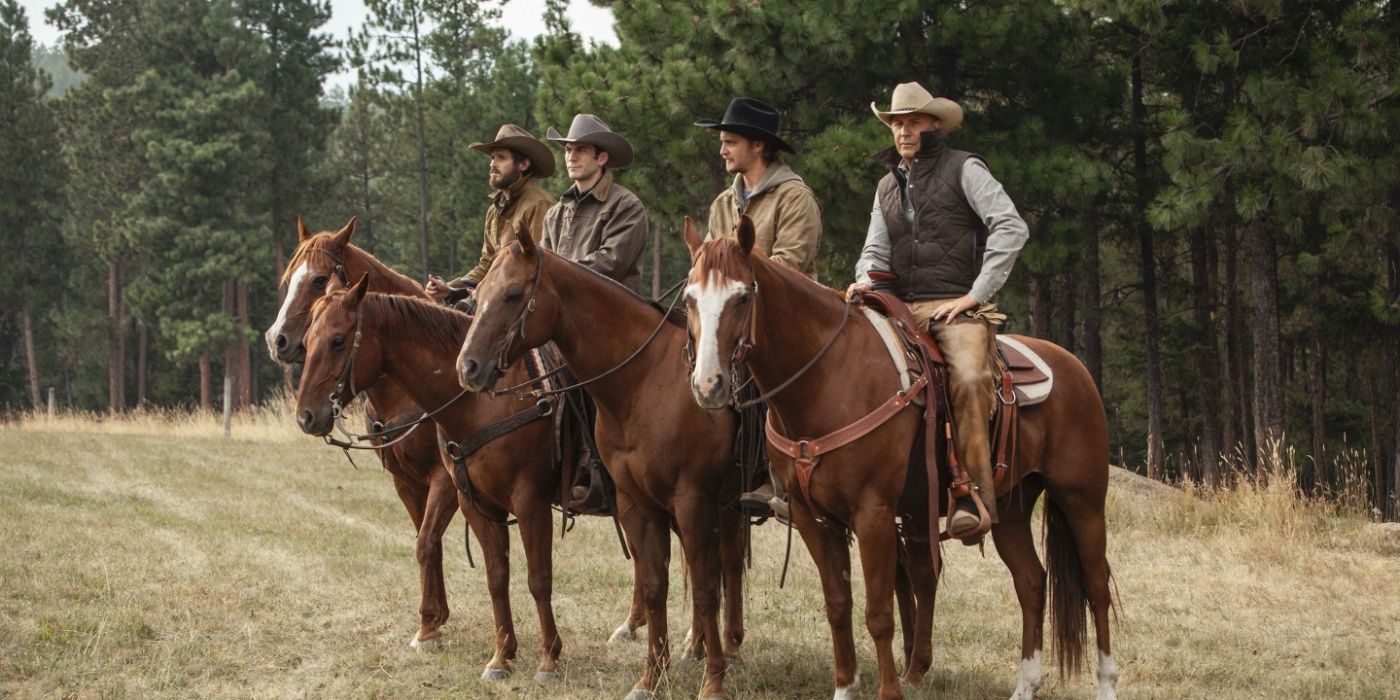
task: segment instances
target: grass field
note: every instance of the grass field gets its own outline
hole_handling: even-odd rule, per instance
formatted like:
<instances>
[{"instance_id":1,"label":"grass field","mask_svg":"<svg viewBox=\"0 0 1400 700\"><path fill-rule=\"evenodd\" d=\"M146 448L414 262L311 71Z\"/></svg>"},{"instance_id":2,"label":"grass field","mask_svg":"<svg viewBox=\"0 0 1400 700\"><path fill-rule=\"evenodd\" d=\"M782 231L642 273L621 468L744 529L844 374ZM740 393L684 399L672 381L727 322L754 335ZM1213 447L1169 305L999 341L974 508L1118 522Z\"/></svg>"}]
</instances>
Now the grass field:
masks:
<instances>
[{"instance_id":1,"label":"grass field","mask_svg":"<svg viewBox=\"0 0 1400 700\"><path fill-rule=\"evenodd\" d=\"M441 651L418 653L407 646L417 622L418 588L412 529L387 476L370 457L354 470L339 453L295 432L287 415L271 412L241 419L225 440L213 418L154 416L104 423L77 418L29 420L0 427L0 697L321 697L622 698L642 669L643 642L604 643L628 611L631 572L607 520L585 519L556 546L555 605L564 640L563 681L546 687L531 680L539 630L523 579L523 554L513 550L513 599L522 652L514 678L494 685L477 679L491 655L492 630L483 570L467 567L459 517L447 535L447 586L453 612ZM1286 488L1244 487L1205 498L1110 491L1110 557L1122 603L1113 638L1123 698L1400 698L1400 543L1385 532L1297 499ZM797 539L788 586L777 589L785 531L771 525L755 530L757 557L746 592L748 642L727 683L733 699L831 697L830 646L815 568ZM989 542L985 557L974 548L949 547L935 626L935 668L910 697L1007 698L1016 683L1020 620L1009 578ZM699 688L700 667L676 658L661 697L691 698ZM1093 673L1062 681L1050 667L1041 698L1093 698ZM679 564L673 563L670 611L673 642L677 647L689 620ZM873 697L874 661L858 602L856 623L865 697Z\"/></svg>"}]
</instances>

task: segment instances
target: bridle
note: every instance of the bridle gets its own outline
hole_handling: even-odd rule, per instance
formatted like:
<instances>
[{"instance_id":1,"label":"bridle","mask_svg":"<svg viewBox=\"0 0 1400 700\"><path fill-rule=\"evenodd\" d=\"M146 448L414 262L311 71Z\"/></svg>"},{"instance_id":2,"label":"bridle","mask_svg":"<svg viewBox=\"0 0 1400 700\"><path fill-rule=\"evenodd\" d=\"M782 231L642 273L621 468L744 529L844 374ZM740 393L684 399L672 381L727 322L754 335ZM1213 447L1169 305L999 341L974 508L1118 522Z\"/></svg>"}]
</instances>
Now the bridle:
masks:
<instances>
[{"instance_id":1,"label":"bridle","mask_svg":"<svg viewBox=\"0 0 1400 700\"><path fill-rule=\"evenodd\" d=\"M744 378L741 369L756 346L759 318L759 286L756 279L745 291L750 294L747 323L732 352L729 370L732 389L731 404L737 410L742 410L765 402L787 388L808 371L831 349L849 321L854 301L849 299L844 305L842 320L829 338L807 363L775 388L752 399L741 401L740 396L743 389L754 380L752 374ZM687 340L685 346L686 361L693 376L696 365L692 334L687 330Z\"/></svg>"},{"instance_id":2,"label":"bridle","mask_svg":"<svg viewBox=\"0 0 1400 700\"><path fill-rule=\"evenodd\" d=\"M487 392L493 397L510 394L520 395L524 394L538 399L566 393L592 384L612 375L621 370L637 359L654 340L666 324L681 296L677 295L647 339L629 356L613 367L593 377L567 386L550 389L537 389L523 391L528 387L538 384L564 371L567 366L561 365L540 376L504 389L492 389ZM544 255L537 251L537 265L531 284L530 297L518 316L508 328L496 350L496 366L498 370L508 365L507 353L512 343L518 338L522 345L526 344L525 325L530 314L535 310L536 300L542 274ZM668 293L677 289L683 284L684 280L671 288Z\"/></svg>"}]
</instances>

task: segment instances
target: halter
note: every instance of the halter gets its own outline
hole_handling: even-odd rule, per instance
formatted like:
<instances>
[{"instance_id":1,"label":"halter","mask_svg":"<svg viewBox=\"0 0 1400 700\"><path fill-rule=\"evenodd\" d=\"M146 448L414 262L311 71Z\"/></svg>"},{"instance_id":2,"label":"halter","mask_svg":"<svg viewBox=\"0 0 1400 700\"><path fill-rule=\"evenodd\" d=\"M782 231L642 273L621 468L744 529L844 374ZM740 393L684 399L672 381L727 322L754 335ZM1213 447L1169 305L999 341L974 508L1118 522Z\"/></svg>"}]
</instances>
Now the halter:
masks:
<instances>
[{"instance_id":1,"label":"halter","mask_svg":"<svg viewBox=\"0 0 1400 700\"><path fill-rule=\"evenodd\" d=\"M536 251L537 262L536 268L530 284L530 296L517 317L510 325L499 343L495 353L498 368L504 368L507 364L506 356L512 342L518 337L523 346L525 342L525 325L529 316L536 309L536 301L541 279L544 255ZM493 391L492 396L498 395Z\"/></svg>"}]
</instances>

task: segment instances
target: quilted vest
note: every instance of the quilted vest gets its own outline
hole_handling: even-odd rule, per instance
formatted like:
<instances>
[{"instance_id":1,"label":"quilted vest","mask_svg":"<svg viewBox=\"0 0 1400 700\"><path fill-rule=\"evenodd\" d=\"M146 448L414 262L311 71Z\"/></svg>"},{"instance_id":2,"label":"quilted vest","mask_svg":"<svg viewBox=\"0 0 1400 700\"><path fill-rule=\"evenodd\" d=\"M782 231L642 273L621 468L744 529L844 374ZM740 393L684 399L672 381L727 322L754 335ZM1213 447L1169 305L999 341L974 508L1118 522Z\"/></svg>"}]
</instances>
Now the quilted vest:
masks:
<instances>
[{"instance_id":1,"label":"quilted vest","mask_svg":"<svg viewBox=\"0 0 1400 700\"><path fill-rule=\"evenodd\" d=\"M951 298L968 294L980 270L988 231L968 202L961 183L962 167L967 158L981 158L968 152L949 149L941 132L933 131L922 135L922 148L912 161L909 173L909 202L905 201L898 171L900 157L893 147L881 152L877 158L891 171L879 182L878 191L883 217L890 236L892 272L898 275L892 290L904 301Z\"/></svg>"}]
</instances>

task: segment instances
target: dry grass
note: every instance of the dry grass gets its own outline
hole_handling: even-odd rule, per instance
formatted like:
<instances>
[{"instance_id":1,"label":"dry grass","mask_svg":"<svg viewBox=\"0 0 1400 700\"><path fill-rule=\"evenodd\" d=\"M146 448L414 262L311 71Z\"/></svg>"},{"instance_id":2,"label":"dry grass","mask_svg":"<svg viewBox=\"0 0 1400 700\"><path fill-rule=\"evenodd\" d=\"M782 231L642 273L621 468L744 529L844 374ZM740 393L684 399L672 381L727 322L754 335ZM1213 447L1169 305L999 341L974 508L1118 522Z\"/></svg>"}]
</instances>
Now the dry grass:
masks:
<instances>
[{"instance_id":1,"label":"dry grass","mask_svg":"<svg viewBox=\"0 0 1400 700\"><path fill-rule=\"evenodd\" d=\"M532 682L537 626L523 579L524 555L514 550L514 608L523 649L515 678L496 686L476 679L489 657L492 633L483 570L466 567L460 518L448 533L448 588L453 609L444 651L419 654L406 645L416 626L417 584L411 528L385 474L366 460L354 471L339 453L295 432L285 407L240 418L229 441L214 417L147 415L104 423L82 418L32 419L0 428L0 543L0 697L386 697L619 698L642 668L642 643L604 644L626 612L631 575L607 521L584 519L556 548L555 604L565 643L563 683L545 687ZM1122 698L1397 697L1400 674L1400 545L1363 521L1297 498L1281 478L1216 493L1147 495L1125 488L1110 492L1110 555L1123 605L1114 639ZM748 634L744 662L732 671L728 688L735 699L830 697L830 644L813 565L798 541L787 589L777 590L784 530L767 525L754 532L758 557L747 592ZM910 697L1005 698L1018 673L1019 613L1006 572L989 546L985 559L974 549L950 547L935 629L936 669ZM699 666L676 660L663 697L690 698L699 687ZM1092 674L1060 682L1050 668L1042 698L1092 697ZM672 632L677 641L687 627L678 556L672 570ZM873 697L873 653L856 612L865 697Z\"/></svg>"}]
</instances>

